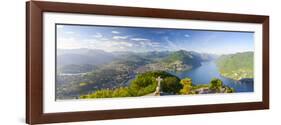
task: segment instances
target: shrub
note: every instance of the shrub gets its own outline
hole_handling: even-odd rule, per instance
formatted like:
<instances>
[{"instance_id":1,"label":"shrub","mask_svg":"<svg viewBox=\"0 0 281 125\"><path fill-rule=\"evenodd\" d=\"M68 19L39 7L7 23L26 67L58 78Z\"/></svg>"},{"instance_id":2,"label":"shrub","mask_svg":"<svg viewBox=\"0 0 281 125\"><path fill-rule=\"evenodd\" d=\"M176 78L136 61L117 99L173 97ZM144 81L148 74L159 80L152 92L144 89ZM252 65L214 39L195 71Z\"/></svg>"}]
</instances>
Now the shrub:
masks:
<instances>
[{"instance_id":1,"label":"shrub","mask_svg":"<svg viewBox=\"0 0 281 125\"><path fill-rule=\"evenodd\" d=\"M180 89L182 89L183 85L182 87L182 84L180 84L180 80L176 77L168 77L164 78L164 79L161 85L161 87L162 91L168 93L179 93Z\"/></svg>"},{"instance_id":2,"label":"shrub","mask_svg":"<svg viewBox=\"0 0 281 125\"><path fill-rule=\"evenodd\" d=\"M215 78L213 78L210 83L210 84L209 88L214 90L218 90L223 86L223 82L219 79Z\"/></svg>"},{"instance_id":3,"label":"shrub","mask_svg":"<svg viewBox=\"0 0 281 125\"><path fill-rule=\"evenodd\" d=\"M180 81L180 82L183 86L183 87L180 91L181 94L189 94L192 88L192 79L188 78L185 78Z\"/></svg>"}]
</instances>

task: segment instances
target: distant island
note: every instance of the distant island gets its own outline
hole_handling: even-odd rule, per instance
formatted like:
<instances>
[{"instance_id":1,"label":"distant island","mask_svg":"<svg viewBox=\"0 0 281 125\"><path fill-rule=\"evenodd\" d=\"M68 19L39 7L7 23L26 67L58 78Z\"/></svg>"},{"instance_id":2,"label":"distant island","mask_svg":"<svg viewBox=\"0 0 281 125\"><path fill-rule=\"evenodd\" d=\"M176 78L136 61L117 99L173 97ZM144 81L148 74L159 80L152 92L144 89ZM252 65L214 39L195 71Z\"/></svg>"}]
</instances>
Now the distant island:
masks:
<instances>
[{"instance_id":1,"label":"distant island","mask_svg":"<svg viewBox=\"0 0 281 125\"><path fill-rule=\"evenodd\" d=\"M216 63L222 76L236 80L240 80L248 78L253 78L253 61L254 53L252 52L243 52L241 53L231 54L227 55L223 55L219 57L216 61Z\"/></svg>"}]
</instances>

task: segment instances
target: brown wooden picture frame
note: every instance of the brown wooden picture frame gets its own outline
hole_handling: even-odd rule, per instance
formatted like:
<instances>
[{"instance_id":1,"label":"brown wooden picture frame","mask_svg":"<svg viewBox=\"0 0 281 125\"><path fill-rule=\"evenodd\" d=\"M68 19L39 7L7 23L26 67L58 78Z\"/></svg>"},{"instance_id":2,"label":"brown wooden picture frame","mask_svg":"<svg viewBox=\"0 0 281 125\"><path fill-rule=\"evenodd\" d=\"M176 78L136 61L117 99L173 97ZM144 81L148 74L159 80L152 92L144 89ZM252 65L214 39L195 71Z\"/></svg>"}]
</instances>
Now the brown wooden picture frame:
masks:
<instances>
[{"instance_id":1,"label":"brown wooden picture frame","mask_svg":"<svg viewBox=\"0 0 281 125\"><path fill-rule=\"evenodd\" d=\"M175 115L205 113L217 112L238 111L246 110L269 109L269 16L238 14L191 11L173 10L163 9L141 8L129 7L83 4L64 3L48 2L30 1L26 3L26 123L32 124L45 123L68 122L93 120L116 119L125 118L148 117L156 116ZM263 53L262 58L263 62L262 75L263 79L262 98L262 102L233 103L229 104L221 104L201 105L185 106L165 107L149 108L127 109L114 110L92 111L57 113L43 113L43 50L44 49L43 42L43 12L53 12L72 13L87 14L110 15L119 16L156 18L177 19L182 19L212 21L238 22L247 23L255 23L262 24L262 29Z\"/></svg>"}]
</instances>

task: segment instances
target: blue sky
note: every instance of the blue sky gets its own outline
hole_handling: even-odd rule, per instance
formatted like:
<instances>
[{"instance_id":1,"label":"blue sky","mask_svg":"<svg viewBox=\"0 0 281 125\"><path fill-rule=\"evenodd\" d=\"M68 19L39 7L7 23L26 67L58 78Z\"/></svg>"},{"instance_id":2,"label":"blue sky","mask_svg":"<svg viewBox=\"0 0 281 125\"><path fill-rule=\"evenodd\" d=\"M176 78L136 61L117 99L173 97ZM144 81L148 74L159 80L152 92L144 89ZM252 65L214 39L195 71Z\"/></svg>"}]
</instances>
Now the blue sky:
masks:
<instances>
[{"instance_id":1,"label":"blue sky","mask_svg":"<svg viewBox=\"0 0 281 125\"><path fill-rule=\"evenodd\" d=\"M254 33L248 32L234 32L212 31L201 30L179 29L148 28L130 27L121 27L99 26L68 25L63 25L59 24L61 25L56 25L57 31L57 49L77 49L81 48L98 49L103 50L108 52L121 51L132 51L136 52L153 51L172 51L183 50L200 52L204 53L221 54L225 54L248 51L254 51Z\"/></svg>"}]
</instances>

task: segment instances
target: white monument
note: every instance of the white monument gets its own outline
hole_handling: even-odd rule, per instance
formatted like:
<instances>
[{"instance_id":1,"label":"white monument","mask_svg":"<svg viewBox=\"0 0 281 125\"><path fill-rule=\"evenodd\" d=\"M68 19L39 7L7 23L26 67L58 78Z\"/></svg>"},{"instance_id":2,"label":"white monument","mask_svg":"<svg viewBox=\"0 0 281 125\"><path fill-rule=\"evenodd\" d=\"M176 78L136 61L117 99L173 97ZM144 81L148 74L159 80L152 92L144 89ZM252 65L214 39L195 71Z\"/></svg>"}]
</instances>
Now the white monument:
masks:
<instances>
[{"instance_id":1,"label":"white monument","mask_svg":"<svg viewBox=\"0 0 281 125\"><path fill-rule=\"evenodd\" d=\"M156 95L160 95L161 89L161 81L163 80L159 75L156 79L158 83L157 86L156 90L154 94L156 97Z\"/></svg>"}]
</instances>

